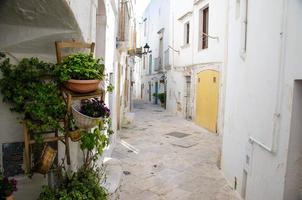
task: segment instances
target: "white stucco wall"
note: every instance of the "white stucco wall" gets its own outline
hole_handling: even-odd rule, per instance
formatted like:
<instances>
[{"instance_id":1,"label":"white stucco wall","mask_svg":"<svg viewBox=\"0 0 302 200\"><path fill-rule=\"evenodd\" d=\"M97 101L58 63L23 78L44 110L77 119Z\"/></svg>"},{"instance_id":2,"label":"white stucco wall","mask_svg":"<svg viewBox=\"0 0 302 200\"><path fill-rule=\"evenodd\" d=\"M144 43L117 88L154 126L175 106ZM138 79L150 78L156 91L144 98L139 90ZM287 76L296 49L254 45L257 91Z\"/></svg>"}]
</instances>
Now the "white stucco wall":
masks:
<instances>
[{"instance_id":1,"label":"white stucco wall","mask_svg":"<svg viewBox=\"0 0 302 200\"><path fill-rule=\"evenodd\" d=\"M298 0L280 1L249 1L248 17L247 46L246 56L240 55L240 32L241 27L240 18L236 18L236 0L230 0L229 27L228 65L225 116L222 168L226 176L232 185L236 176L238 183L237 191L241 194L243 170L248 171L247 182L246 198L258 200L275 199L300 199L292 193L288 196L284 196L284 192L289 138L291 120L294 80L302 78L300 50L302 42L299 36L302 32L301 27L296 25L300 23L302 3ZM250 137L259 142L248 143ZM246 156L249 156L249 164L246 163ZM296 157L296 161L301 158L301 154Z\"/></svg>"}]
</instances>

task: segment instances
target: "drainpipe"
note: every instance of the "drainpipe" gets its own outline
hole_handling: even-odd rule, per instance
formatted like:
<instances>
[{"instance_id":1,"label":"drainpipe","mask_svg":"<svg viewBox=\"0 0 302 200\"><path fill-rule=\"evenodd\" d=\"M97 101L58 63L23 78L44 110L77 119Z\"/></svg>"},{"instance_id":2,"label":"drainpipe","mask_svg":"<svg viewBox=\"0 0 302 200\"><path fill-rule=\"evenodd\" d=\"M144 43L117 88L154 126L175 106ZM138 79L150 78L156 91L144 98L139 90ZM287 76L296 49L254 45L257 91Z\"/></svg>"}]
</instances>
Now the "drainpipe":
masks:
<instances>
[{"instance_id":1,"label":"drainpipe","mask_svg":"<svg viewBox=\"0 0 302 200\"><path fill-rule=\"evenodd\" d=\"M218 130L219 135L223 135L223 131L225 114L225 105L227 82L227 77L228 59L228 45L229 27L229 22L230 0L227 1L226 14L225 32L224 51L224 56L223 67L221 71L223 76L221 81L223 86L222 89L222 94L220 92L220 95L222 95L221 100L220 107L221 112L221 116L219 121ZM220 153L220 158L221 156L221 151ZM220 169L220 164L219 167Z\"/></svg>"},{"instance_id":2,"label":"drainpipe","mask_svg":"<svg viewBox=\"0 0 302 200\"><path fill-rule=\"evenodd\" d=\"M281 114L283 95L284 72L285 64L284 62L285 58L285 39L287 20L287 1L283 0L283 7L282 14L281 29L280 36L281 44L280 42L279 63L278 71L277 88L277 92L276 97L277 101L275 109L274 118L273 123L272 138L271 146L268 146L251 136L249 138L249 142L252 144L256 144L268 152L274 154L277 148L276 139L276 134L279 129Z\"/></svg>"}]
</instances>

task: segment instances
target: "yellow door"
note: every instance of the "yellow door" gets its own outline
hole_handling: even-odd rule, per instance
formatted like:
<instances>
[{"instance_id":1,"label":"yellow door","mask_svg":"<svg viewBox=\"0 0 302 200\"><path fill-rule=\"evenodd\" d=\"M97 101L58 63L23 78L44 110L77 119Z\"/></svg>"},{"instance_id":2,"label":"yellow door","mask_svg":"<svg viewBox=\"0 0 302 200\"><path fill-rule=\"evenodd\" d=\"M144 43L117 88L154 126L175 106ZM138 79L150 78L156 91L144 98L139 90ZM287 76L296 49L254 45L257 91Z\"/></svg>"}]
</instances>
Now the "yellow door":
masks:
<instances>
[{"instance_id":1,"label":"yellow door","mask_svg":"<svg viewBox=\"0 0 302 200\"><path fill-rule=\"evenodd\" d=\"M206 70L197 74L196 100L196 109L195 122L199 125L211 131L216 133L217 131L217 122L218 110L219 88L219 74L217 71L211 70Z\"/></svg>"}]
</instances>

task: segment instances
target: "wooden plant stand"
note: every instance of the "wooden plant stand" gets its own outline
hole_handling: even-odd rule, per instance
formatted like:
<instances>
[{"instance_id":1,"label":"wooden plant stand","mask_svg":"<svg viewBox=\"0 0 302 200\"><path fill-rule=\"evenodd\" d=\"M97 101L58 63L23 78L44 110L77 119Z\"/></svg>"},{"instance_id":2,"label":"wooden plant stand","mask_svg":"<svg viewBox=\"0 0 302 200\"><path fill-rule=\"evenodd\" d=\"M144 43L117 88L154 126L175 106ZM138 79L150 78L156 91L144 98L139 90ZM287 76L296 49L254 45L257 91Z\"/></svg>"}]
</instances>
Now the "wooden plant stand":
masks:
<instances>
[{"instance_id":1,"label":"wooden plant stand","mask_svg":"<svg viewBox=\"0 0 302 200\"><path fill-rule=\"evenodd\" d=\"M28 128L24 122L23 125L24 145L25 170L25 172L28 173L30 172L32 168L31 153L31 145L35 144L37 142L33 139L32 139ZM45 132L41 133L42 134L47 134L47 136L43 136L43 143L54 142L60 141L65 144L65 153L67 160L67 164L70 165L70 154L69 143L69 139L67 134L63 135L60 136L58 130L53 131ZM65 120L61 122L64 122L64 128L66 125Z\"/></svg>"}]
</instances>

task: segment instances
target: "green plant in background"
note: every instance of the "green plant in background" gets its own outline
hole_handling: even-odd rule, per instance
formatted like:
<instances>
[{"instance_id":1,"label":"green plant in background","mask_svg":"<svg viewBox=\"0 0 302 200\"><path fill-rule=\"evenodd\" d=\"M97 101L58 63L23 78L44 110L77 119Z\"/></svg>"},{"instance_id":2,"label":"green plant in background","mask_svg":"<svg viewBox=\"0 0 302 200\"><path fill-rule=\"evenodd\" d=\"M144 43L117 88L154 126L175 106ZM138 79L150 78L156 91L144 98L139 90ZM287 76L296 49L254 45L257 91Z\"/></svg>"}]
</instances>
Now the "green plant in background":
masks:
<instances>
[{"instance_id":1,"label":"green plant in background","mask_svg":"<svg viewBox=\"0 0 302 200\"><path fill-rule=\"evenodd\" d=\"M153 93L153 96L159 98L160 102L163 104L165 104L166 100L166 93L157 93L159 94Z\"/></svg>"},{"instance_id":2,"label":"green plant in background","mask_svg":"<svg viewBox=\"0 0 302 200\"><path fill-rule=\"evenodd\" d=\"M89 54L80 53L72 55L71 55L64 59L62 63L58 64L55 68L55 73L61 83L69 80L71 79L84 80L94 80L92 79L103 80L104 78L104 72L105 68L104 64L100 63L101 59L95 59L94 60L93 55Z\"/></svg>"},{"instance_id":3,"label":"green plant in background","mask_svg":"<svg viewBox=\"0 0 302 200\"><path fill-rule=\"evenodd\" d=\"M159 93L157 96L162 104L165 104L166 100L166 94L164 93Z\"/></svg>"},{"instance_id":4,"label":"green plant in background","mask_svg":"<svg viewBox=\"0 0 302 200\"><path fill-rule=\"evenodd\" d=\"M108 195L106 190L102 187L100 185L101 178L99 169L97 170L82 168L77 171L79 172L74 172L70 174L66 173L62 178L62 182L59 188L54 189L47 186L43 186L42 192L40 194L38 200L106 200Z\"/></svg>"},{"instance_id":5,"label":"green plant in background","mask_svg":"<svg viewBox=\"0 0 302 200\"><path fill-rule=\"evenodd\" d=\"M114 86L111 84L110 83L107 87L107 92L112 93L114 89Z\"/></svg>"}]
</instances>

